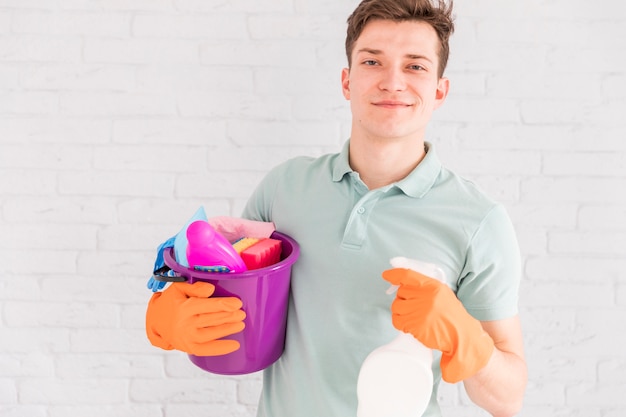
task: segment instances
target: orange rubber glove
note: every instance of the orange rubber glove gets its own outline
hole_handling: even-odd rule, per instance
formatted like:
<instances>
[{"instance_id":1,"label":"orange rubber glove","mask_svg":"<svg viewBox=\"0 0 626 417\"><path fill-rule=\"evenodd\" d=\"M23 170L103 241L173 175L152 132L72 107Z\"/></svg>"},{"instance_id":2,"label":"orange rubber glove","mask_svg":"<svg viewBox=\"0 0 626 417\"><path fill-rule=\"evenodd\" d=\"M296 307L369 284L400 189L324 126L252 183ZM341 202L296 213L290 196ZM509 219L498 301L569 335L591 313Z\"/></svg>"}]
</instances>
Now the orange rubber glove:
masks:
<instances>
[{"instance_id":1,"label":"orange rubber glove","mask_svg":"<svg viewBox=\"0 0 626 417\"><path fill-rule=\"evenodd\" d=\"M216 288L212 284L204 282L197 282L193 284L183 283L173 283L163 291L154 293L149 302L146 314L146 330L148 338L154 346L167 350L175 349L188 353L200 356L214 356L227 354L237 350L240 346L239 342L234 340L219 340L223 337L237 333L244 329L245 312L241 310L242 301L235 297L216 297L210 298Z\"/></svg>"},{"instance_id":2,"label":"orange rubber glove","mask_svg":"<svg viewBox=\"0 0 626 417\"><path fill-rule=\"evenodd\" d=\"M396 297L391 307L393 325L399 330L411 334L428 348L440 350L442 354L440 365L443 379L450 383L455 383L472 376L486 365L492 355L494 343L491 337L483 329L480 322L469 314L451 289L439 281L409 269L395 268L383 272L383 278L392 284L399 286Z\"/></svg>"}]
</instances>

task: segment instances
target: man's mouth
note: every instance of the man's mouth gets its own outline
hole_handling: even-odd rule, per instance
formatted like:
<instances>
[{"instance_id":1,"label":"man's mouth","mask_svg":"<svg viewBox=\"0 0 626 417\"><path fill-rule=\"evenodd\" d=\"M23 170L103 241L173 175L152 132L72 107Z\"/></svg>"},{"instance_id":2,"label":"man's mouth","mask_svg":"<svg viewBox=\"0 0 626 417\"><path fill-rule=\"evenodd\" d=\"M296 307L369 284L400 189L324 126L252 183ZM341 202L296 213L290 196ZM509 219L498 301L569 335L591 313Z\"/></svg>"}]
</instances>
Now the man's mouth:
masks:
<instances>
[{"instance_id":1,"label":"man's mouth","mask_svg":"<svg viewBox=\"0 0 626 417\"><path fill-rule=\"evenodd\" d=\"M404 108L410 107L413 105L408 103L400 101L394 100L380 100L382 101L378 101L371 103L374 105L378 107L393 109Z\"/></svg>"}]
</instances>

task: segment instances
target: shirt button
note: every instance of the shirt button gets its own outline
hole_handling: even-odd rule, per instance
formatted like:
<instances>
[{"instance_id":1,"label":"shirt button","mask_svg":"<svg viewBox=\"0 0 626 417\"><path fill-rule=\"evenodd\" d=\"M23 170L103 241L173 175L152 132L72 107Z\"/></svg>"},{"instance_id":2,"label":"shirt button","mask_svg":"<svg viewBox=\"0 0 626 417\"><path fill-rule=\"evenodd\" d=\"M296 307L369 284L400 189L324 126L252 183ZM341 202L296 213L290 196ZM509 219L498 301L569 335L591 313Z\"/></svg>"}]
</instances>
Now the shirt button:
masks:
<instances>
[{"instance_id":1,"label":"shirt button","mask_svg":"<svg viewBox=\"0 0 626 417\"><path fill-rule=\"evenodd\" d=\"M363 214L365 212L365 208L364 207L360 207L357 209L357 213L359 214Z\"/></svg>"}]
</instances>

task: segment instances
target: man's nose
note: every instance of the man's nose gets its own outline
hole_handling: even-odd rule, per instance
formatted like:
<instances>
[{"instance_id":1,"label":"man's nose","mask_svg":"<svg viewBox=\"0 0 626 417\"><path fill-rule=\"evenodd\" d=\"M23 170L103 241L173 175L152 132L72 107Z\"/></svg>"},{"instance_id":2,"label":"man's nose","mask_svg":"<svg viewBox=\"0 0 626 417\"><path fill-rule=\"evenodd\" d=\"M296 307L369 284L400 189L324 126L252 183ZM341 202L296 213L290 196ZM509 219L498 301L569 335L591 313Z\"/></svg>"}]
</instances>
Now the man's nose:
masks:
<instances>
[{"instance_id":1,"label":"man's nose","mask_svg":"<svg viewBox=\"0 0 626 417\"><path fill-rule=\"evenodd\" d=\"M405 74L402 68L392 67L388 67L381 73L381 79L379 84L379 88L383 90L390 91L403 91L406 87L406 81Z\"/></svg>"}]
</instances>

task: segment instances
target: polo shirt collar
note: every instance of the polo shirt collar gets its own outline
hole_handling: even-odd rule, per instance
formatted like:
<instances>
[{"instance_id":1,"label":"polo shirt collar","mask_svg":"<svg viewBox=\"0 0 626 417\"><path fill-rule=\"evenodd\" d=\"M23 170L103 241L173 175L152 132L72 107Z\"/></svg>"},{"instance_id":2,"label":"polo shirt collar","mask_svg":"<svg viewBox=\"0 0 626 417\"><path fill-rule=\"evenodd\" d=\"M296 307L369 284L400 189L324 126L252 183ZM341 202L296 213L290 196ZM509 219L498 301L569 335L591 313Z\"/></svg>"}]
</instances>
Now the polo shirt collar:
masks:
<instances>
[{"instance_id":1,"label":"polo shirt collar","mask_svg":"<svg viewBox=\"0 0 626 417\"><path fill-rule=\"evenodd\" d=\"M424 158L419 164L408 176L392 185L396 187L409 196L415 198L421 198L430 190L435 183L442 167L441 163L436 153L433 145L428 142L424 142L427 152ZM349 139L344 145L338 157L335 161L332 178L334 182L340 182L346 174L354 172L349 164Z\"/></svg>"},{"instance_id":2,"label":"polo shirt collar","mask_svg":"<svg viewBox=\"0 0 626 417\"><path fill-rule=\"evenodd\" d=\"M424 158L414 170L407 176L394 185L401 190L407 195L414 198L422 198L434 185L441 171L442 167L441 163L432 144L425 141L425 147L427 152Z\"/></svg>"},{"instance_id":3,"label":"polo shirt collar","mask_svg":"<svg viewBox=\"0 0 626 417\"><path fill-rule=\"evenodd\" d=\"M335 161L332 178L334 182L340 182L346 174L353 172L349 164L349 145L350 141L348 139L345 143L338 157Z\"/></svg>"}]
</instances>

